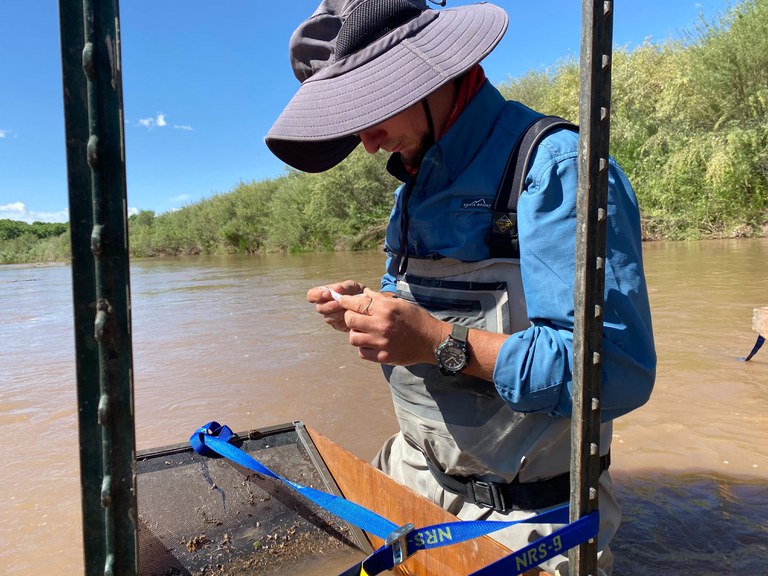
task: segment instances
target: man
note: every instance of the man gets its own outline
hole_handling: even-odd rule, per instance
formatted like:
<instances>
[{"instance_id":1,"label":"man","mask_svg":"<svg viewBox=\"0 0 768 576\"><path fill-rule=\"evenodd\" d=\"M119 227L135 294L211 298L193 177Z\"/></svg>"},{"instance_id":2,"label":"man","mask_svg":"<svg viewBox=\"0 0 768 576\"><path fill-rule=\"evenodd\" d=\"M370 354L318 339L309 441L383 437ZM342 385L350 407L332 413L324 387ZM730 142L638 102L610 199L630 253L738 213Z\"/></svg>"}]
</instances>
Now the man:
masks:
<instances>
[{"instance_id":1,"label":"man","mask_svg":"<svg viewBox=\"0 0 768 576\"><path fill-rule=\"evenodd\" d=\"M307 298L330 325L348 333L361 358L383 364L401 431L387 442L374 462L382 470L463 519L518 519L567 501L570 441L572 333L578 137L572 130L554 130L537 148L518 207L520 258L490 258L486 237L491 221L490 211L509 155L521 133L539 114L516 102L507 102L485 78L479 63L497 44L508 26L506 13L488 3L443 10L428 9L425 0L325 0L314 14L297 29L291 40L291 64L302 85L267 135L267 144L276 155L299 170L321 172L339 163L361 142L370 154L382 150L391 153L388 169L401 180L386 235L387 267L379 293L350 280L310 289ZM656 363L642 262L638 207L631 186L617 165L610 161L604 330L601 448L599 566L606 575L613 569L609 543L621 520L607 469L613 419L645 403L652 389ZM495 536L514 550L555 529L551 525L525 524ZM541 566L552 573L567 571L567 559L562 554Z\"/></svg>"}]
</instances>

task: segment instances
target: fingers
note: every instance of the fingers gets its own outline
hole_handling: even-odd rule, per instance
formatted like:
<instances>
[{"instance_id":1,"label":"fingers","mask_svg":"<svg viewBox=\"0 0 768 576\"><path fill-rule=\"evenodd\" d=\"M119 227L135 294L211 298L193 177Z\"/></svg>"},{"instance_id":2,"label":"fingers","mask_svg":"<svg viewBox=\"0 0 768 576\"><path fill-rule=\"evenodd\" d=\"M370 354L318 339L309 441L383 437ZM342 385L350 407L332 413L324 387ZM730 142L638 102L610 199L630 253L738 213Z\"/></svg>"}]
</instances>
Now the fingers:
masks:
<instances>
[{"instance_id":1,"label":"fingers","mask_svg":"<svg viewBox=\"0 0 768 576\"><path fill-rule=\"evenodd\" d=\"M340 306L346 310L352 311L362 315L372 315L374 301L384 297L379 293L366 288L365 288L362 294L351 296L342 296L337 300Z\"/></svg>"},{"instance_id":2,"label":"fingers","mask_svg":"<svg viewBox=\"0 0 768 576\"><path fill-rule=\"evenodd\" d=\"M362 298L367 298L367 302L364 307L360 310L359 314L368 314L370 309L373 302L373 298L366 296Z\"/></svg>"},{"instance_id":3,"label":"fingers","mask_svg":"<svg viewBox=\"0 0 768 576\"><path fill-rule=\"evenodd\" d=\"M307 293L307 300L314 304L333 301L337 300L337 297L343 295L353 295L362 294L367 288L363 285L357 282L350 280L346 280L342 282L318 286L311 288Z\"/></svg>"},{"instance_id":4,"label":"fingers","mask_svg":"<svg viewBox=\"0 0 768 576\"><path fill-rule=\"evenodd\" d=\"M374 362L379 364L383 364L394 365L389 362L386 355L381 350L374 348L358 347L358 356L362 359L370 362Z\"/></svg>"},{"instance_id":5,"label":"fingers","mask_svg":"<svg viewBox=\"0 0 768 576\"><path fill-rule=\"evenodd\" d=\"M355 299L364 305L366 299L362 298L362 293L366 290L365 286L352 280L346 280L338 283L313 287L307 293L307 300L315 305L315 310L323 316L324 322L339 331L349 332L350 328L346 323L345 316L347 309L338 302L343 298L350 298Z\"/></svg>"},{"instance_id":6,"label":"fingers","mask_svg":"<svg viewBox=\"0 0 768 576\"><path fill-rule=\"evenodd\" d=\"M328 297L330 296L330 292L326 286L318 286L310 289L307 293L307 301L314 304L323 301L327 301Z\"/></svg>"},{"instance_id":7,"label":"fingers","mask_svg":"<svg viewBox=\"0 0 768 576\"><path fill-rule=\"evenodd\" d=\"M346 309L361 315L370 315L371 307L373 303L373 298L365 295L358 295L350 298L343 303L339 300L340 305Z\"/></svg>"}]
</instances>

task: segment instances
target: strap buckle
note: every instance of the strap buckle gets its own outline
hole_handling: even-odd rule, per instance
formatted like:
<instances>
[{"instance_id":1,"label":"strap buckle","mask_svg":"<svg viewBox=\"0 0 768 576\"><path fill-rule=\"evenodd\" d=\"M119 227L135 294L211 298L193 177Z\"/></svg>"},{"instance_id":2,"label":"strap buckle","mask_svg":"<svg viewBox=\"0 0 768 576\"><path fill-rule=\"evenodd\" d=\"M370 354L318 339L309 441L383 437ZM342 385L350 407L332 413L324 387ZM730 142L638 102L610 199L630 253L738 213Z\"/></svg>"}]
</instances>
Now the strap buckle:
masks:
<instances>
[{"instance_id":1,"label":"strap buckle","mask_svg":"<svg viewBox=\"0 0 768 576\"><path fill-rule=\"evenodd\" d=\"M407 523L391 533L386 540L386 545L391 546L392 550L394 564L393 567L402 563L411 555L408 550L407 541L407 537L414 529L414 525L411 523Z\"/></svg>"},{"instance_id":2,"label":"strap buckle","mask_svg":"<svg viewBox=\"0 0 768 576\"><path fill-rule=\"evenodd\" d=\"M474 498L474 502L479 506L492 509L501 512L507 510L503 492L497 483L476 480L471 482Z\"/></svg>"}]
</instances>

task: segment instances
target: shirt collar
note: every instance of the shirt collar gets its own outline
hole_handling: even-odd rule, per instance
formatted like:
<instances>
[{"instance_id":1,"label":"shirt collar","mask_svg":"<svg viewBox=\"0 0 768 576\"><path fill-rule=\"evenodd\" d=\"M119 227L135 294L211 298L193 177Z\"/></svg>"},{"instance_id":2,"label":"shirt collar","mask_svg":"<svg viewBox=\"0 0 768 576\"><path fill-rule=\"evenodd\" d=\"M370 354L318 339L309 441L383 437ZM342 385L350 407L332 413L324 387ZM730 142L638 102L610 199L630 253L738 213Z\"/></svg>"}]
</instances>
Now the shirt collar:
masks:
<instances>
[{"instance_id":1,"label":"shirt collar","mask_svg":"<svg viewBox=\"0 0 768 576\"><path fill-rule=\"evenodd\" d=\"M456 122L437 144L441 148L445 168L452 180L465 171L468 165L487 141L505 104L505 98L486 80L485 84L470 102Z\"/></svg>"},{"instance_id":2,"label":"shirt collar","mask_svg":"<svg viewBox=\"0 0 768 576\"><path fill-rule=\"evenodd\" d=\"M424 162L431 162L441 157L441 163L449 178L453 180L462 173L486 141L504 107L505 99L487 79L482 87L471 100L453 125L427 153ZM388 172L402 182L408 182L411 177L398 153L391 155L387 165Z\"/></svg>"}]
</instances>

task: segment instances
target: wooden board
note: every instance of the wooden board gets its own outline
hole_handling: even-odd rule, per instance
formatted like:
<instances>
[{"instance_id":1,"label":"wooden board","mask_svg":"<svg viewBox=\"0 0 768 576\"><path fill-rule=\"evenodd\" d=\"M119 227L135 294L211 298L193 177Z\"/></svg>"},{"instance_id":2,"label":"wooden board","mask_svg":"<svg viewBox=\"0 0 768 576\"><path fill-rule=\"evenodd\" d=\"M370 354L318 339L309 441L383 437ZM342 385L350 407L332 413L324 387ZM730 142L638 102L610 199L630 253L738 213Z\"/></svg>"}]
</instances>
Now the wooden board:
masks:
<instances>
[{"instance_id":1,"label":"wooden board","mask_svg":"<svg viewBox=\"0 0 768 576\"><path fill-rule=\"evenodd\" d=\"M768 339L768 307L762 307L753 309L752 329L760 335Z\"/></svg>"},{"instance_id":2,"label":"wooden board","mask_svg":"<svg viewBox=\"0 0 768 576\"><path fill-rule=\"evenodd\" d=\"M339 446L312 428L307 427L310 436L345 498L372 510L400 526L411 521L417 528L439 523L457 521L456 517L404 486L396 482L364 461ZM397 574L412 576L465 576L509 554L509 549L487 536L461 543L417 553L398 568ZM547 572L533 571L526 572L525 576L547 576ZM383 543L372 535L368 535L376 549Z\"/></svg>"}]
</instances>

